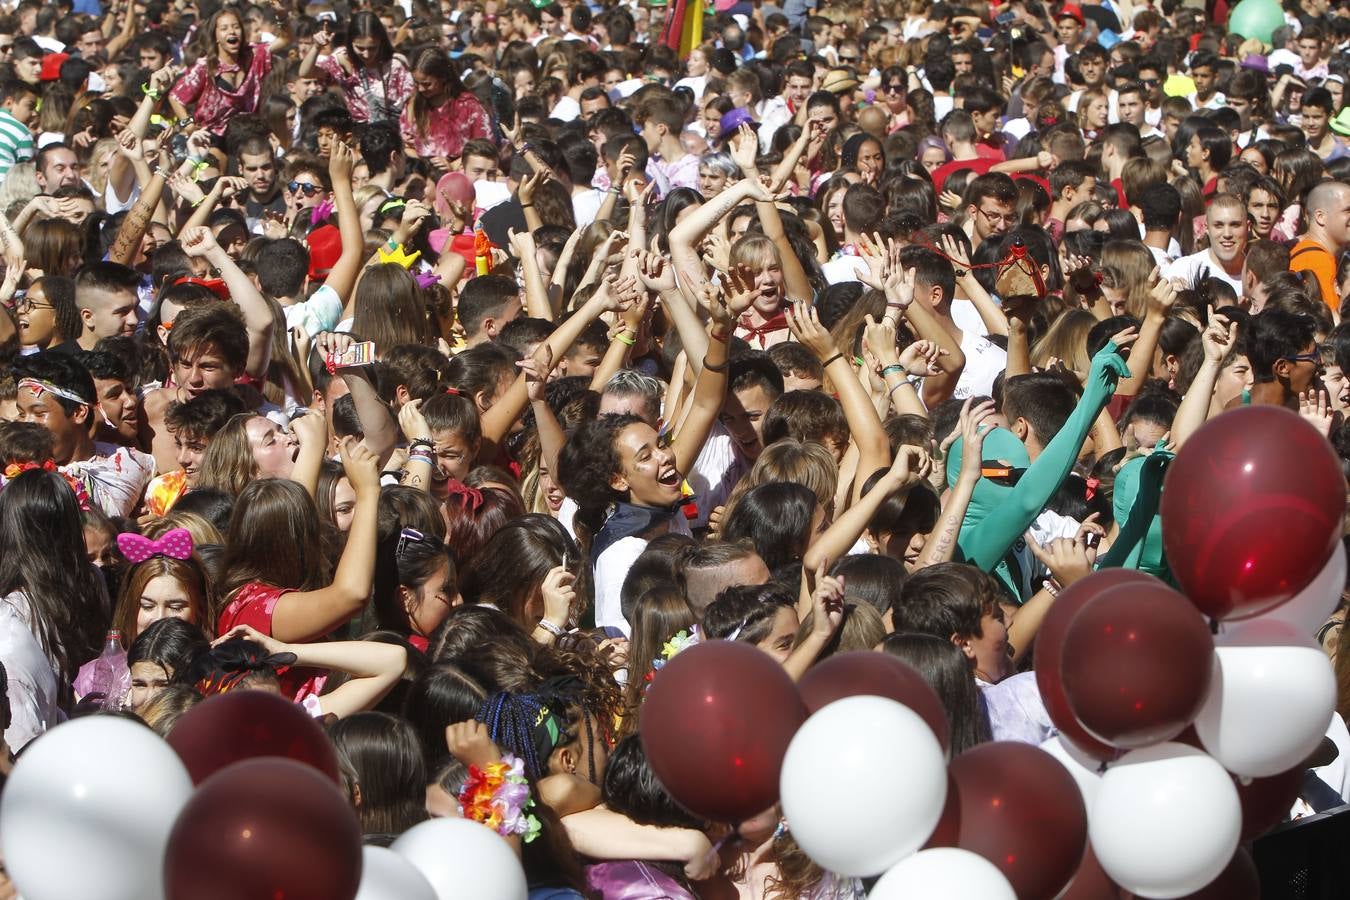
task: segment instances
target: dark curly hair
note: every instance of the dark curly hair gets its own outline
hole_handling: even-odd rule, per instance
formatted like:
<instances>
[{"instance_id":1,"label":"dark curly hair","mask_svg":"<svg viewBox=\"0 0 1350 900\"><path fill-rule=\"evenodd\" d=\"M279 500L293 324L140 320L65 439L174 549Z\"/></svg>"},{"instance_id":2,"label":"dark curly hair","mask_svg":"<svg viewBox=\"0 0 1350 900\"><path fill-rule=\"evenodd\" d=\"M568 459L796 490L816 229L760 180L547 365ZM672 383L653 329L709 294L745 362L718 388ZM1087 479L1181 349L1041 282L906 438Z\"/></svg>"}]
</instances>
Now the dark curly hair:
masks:
<instances>
[{"instance_id":1,"label":"dark curly hair","mask_svg":"<svg viewBox=\"0 0 1350 900\"><path fill-rule=\"evenodd\" d=\"M644 423L640 417L628 414L602 416L593 421L582 424L571 435L560 453L556 480L579 506L575 519L577 539L585 554L589 555L591 541L603 523L606 512L613 503L628 500L628 493L616 490L611 484L612 477L622 472L622 463L615 445L617 437L625 427Z\"/></svg>"}]
</instances>

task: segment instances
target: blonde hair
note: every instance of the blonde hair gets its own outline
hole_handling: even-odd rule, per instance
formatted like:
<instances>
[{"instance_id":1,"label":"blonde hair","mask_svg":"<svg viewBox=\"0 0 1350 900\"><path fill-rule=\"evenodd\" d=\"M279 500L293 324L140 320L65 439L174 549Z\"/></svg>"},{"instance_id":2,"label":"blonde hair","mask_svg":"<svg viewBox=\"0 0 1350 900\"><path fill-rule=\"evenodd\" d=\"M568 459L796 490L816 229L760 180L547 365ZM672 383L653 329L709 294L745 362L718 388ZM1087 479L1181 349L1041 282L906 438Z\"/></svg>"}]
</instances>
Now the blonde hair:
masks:
<instances>
[{"instance_id":1,"label":"blonde hair","mask_svg":"<svg viewBox=\"0 0 1350 900\"><path fill-rule=\"evenodd\" d=\"M199 514L185 511L172 511L165 516L154 520L143 529L146 536L152 539L158 539L171 530L179 528L186 529L192 537L194 546L209 545L223 545L225 541L220 531L209 521Z\"/></svg>"},{"instance_id":2,"label":"blonde hair","mask_svg":"<svg viewBox=\"0 0 1350 900\"><path fill-rule=\"evenodd\" d=\"M1104 245L1101 260L1102 269L1114 269L1122 279L1122 285L1128 292L1126 298L1126 310L1128 314L1142 320L1147 312L1150 293L1149 278L1157 263L1150 251L1138 240L1111 240Z\"/></svg>"},{"instance_id":3,"label":"blonde hair","mask_svg":"<svg viewBox=\"0 0 1350 900\"><path fill-rule=\"evenodd\" d=\"M259 416L254 411L234 415L214 436L201 461L196 487L218 489L236 498L259 473L246 430L247 421Z\"/></svg>"},{"instance_id":4,"label":"blonde hair","mask_svg":"<svg viewBox=\"0 0 1350 900\"><path fill-rule=\"evenodd\" d=\"M1087 335L1097 320L1093 314L1083 309L1070 309L1059 316L1032 348L1031 359L1033 366L1044 369L1051 358L1056 358L1081 378L1086 376L1090 366L1090 358L1087 352Z\"/></svg>"},{"instance_id":5,"label":"blonde hair","mask_svg":"<svg viewBox=\"0 0 1350 900\"><path fill-rule=\"evenodd\" d=\"M821 509L832 509L839 476L838 466L828 448L817 442L785 438L771 444L763 450L749 473L738 482L727 499L721 521L728 522L741 498L750 490L761 485L776 482L791 482L803 485L813 492Z\"/></svg>"}]
</instances>

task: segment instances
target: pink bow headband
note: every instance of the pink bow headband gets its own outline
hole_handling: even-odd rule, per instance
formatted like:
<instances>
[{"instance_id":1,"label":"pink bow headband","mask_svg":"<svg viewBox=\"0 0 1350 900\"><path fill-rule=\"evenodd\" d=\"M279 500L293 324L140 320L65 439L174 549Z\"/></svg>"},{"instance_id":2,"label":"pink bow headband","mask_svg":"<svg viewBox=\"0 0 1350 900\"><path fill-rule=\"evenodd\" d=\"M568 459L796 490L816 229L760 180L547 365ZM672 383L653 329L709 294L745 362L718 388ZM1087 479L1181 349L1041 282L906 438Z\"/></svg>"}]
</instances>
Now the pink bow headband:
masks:
<instances>
[{"instance_id":1,"label":"pink bow headband","mask_svg":"<svg viewBox=\"0 0 1350 900\"><path fill-rule=\"evenodd\" d=\"M138 564L156 557L166 557L187 561L193 554L194 546L190 532L184 528L175 528L165 533L161 538L154 540L132 533L122 533L117 536L117 544L125 558L132 564Z\"/></svg>"}]
</instances>

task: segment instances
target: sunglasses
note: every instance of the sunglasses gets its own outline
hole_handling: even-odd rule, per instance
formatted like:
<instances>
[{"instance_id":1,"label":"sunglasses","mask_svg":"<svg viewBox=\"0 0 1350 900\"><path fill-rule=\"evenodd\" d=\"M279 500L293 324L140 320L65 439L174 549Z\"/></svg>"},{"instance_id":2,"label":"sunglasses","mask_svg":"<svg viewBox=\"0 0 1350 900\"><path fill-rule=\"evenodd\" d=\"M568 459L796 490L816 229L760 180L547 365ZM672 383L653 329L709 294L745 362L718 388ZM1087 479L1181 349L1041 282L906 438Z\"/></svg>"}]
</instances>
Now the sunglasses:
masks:
<instances>
[{"instance_id":1,"label":"sunglasses","mask_svg":"<svg viewBox=\"0 0 1350 900\"><path fill-rule=\"evenodd\" d=\"M320 186L312 183L303 183L296 181L292 181L287 184L289 190L292 194L301 193L307 196L314 196L321 190Z\"/></svg>"},{"instance_id":2,"label":"sunglasses","mask_svg":"<svg viewBox=\"0 0 1350 900\"><path fill-rule=\"evenodd\" d=\"M858 63L860 61L860 57L856 56L839 56L839 62L846 65L850 65Z\"/></svg>"},{"instance_id":3,"label":"sunglasses","mask_svg":"<svg viewBox=\"0 0 1350 900\"><path fill-rule=\"evenodd\" d=\"M1320 362L1321 356L1317 349L1310 353L1283 357L1282 358L1291 362L1311 362L1316 363Z\"/></svg>"},{"instance_id":4,"label":"sunglasses","mask_svg":"<svg viewBox=\"0 0 1350 900\"><path fill-rule=\"evenodd\" d=\"M885 86L886 92L894 94L903 93L905 90L906 85L899 83L892 83Z\"/></svg>"}]
</instances>

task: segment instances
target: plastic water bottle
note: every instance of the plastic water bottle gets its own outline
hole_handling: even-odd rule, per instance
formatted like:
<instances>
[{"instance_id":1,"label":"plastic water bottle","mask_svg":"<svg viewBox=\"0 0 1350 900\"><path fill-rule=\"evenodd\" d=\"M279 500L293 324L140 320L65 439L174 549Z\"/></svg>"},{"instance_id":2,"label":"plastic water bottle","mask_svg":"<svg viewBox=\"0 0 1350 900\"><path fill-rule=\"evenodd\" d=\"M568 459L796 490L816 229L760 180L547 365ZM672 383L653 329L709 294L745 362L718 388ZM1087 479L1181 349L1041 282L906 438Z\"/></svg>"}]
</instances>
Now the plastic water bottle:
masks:
<instances>
[{"instance_id":1,"label":"plastic water bottle","mask_svg":"<svg viewBox=\"0 0 1350 900\"><path fill-rule=\"evenodd\" d=\"M103 650L99 658L95 661L93 682L90 693L100 693L104 695L103 705L105 709L116 709L120 707L125 696L129 673L126 661L127 655L121 644L120 631L112 628L107 634Z\"/></svg>"}]
</instances>

